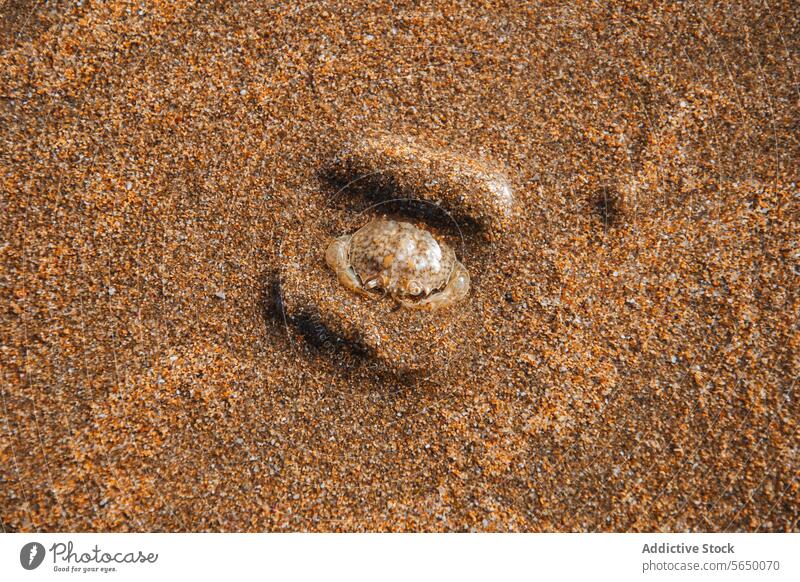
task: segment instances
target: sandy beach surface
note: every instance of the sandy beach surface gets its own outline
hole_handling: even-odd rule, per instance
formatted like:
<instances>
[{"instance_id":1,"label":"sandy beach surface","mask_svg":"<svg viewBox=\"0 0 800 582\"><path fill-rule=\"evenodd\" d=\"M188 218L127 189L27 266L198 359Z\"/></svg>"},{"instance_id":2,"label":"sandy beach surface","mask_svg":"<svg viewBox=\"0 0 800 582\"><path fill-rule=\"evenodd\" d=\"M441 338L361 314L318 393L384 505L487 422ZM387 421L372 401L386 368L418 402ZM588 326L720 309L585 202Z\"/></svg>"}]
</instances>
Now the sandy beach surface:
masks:
<instances>
[{"instance_id":1,"label":"sandy beach surface","mask_svg":"<svg viewBox=\"0 0 800 582\"><path fill-rule=\"evenodd\" d=\"M704 2L336 2L48 2L0 0L0 389L0 523L5 531L797 531L800 515L798 298L800 265L800 12L792 1ZM326 245L382 213L369 196L329 173L346 149L379 131L502 169L513 191L518 217L486 232L429 224L469 269L473 287L465 300L435 314L393 309L389 300L365 300L344 290L324 263ZM402 195L412 195L443 181L442 167L421 162ZM441 205L458 202L457 187Z\"/></svg>"}]
</instances>

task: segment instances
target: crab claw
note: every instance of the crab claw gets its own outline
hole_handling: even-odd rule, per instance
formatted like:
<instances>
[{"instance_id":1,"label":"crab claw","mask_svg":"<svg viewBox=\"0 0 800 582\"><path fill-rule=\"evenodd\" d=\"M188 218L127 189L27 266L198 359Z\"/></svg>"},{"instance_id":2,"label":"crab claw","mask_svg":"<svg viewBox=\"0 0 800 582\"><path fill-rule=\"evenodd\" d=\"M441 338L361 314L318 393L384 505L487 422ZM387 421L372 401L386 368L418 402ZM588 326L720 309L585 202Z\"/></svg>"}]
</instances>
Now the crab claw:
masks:
<instances>
[{"instance_id":1,"label":"crab claw","mask_svg":"<svg viewBox=\"0 0 800 582\"><path fill-rule=\"evenodd\" d=\"M464 298L468 293L470 286L470 277L466 268L460 262L456 261L446 286L438 292L432 294L419 301L413 302L405 300L399 300L402 306L411 309L431 311L448 306Z\"/></svg>"},{"instance_id":2,"label":"crab claw","mask_svg":"<svg viewBox=\"0 0 800 582\"><path fill-rule=\"evenodd\" d=\"M336 273L338 281L346 288L352 291L368 297L374 297L364 289L359 279L349 264L349 247L351 236L346 235L337 238L330 244L326 251L325 259L329 267Z\"/></svg>"}]
</instances>

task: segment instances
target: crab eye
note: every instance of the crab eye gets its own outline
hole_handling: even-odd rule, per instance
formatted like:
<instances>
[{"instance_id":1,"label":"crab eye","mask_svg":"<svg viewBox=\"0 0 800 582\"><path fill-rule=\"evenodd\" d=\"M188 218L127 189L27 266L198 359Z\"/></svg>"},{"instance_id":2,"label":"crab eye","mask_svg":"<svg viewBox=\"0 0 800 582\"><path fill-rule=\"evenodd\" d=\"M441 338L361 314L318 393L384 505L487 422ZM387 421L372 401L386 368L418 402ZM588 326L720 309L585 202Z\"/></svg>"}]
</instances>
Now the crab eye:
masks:
<instances>
[{"instance_id":1,"label":"crab eye","mask_svg":"<svg viewBox=\"0 0 800 582\"><path fill-rule=\"evenodd\" d=\"M418 295L421 291L420 286L415 282L413 282L409 285L408 290L411 295Z\"/></svg>"}]
</instances>

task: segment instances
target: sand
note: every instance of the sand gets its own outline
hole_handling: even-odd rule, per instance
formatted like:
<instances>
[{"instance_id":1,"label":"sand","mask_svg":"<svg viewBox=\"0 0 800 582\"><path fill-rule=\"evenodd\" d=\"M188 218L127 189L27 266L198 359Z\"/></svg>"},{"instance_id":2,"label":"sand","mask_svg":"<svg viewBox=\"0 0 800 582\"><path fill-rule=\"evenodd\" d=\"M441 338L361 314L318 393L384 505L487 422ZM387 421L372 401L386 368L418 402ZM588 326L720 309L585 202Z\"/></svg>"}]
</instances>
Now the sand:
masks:
<instances>
[{"instance_id":1,"label":"sand","mask_svg":"<svg viewBox=\"0 0 800 582\"><path fill-rule=\"evenodd\" d=\"M601 3L438 2L422 9L410 2L206 3L11 2L0 7L1 396L0 407L0 521L3 531L797 531L800 502L798 427L800 175L800 15L791 1L747 2L722 8L705 2ZM352 300L323 265L328 239L360 225L366 202L355 194L336 195L325 171L348 145L374 132L406 136L504 167L520 209L519 224L454 246L474 279L467 302L427 318ZM314 342L315 323L300 325L297 306L310 305L354 331L373 325L372 346L390 346L377 358L342 341Z\"/></svg>"}]
</instances>

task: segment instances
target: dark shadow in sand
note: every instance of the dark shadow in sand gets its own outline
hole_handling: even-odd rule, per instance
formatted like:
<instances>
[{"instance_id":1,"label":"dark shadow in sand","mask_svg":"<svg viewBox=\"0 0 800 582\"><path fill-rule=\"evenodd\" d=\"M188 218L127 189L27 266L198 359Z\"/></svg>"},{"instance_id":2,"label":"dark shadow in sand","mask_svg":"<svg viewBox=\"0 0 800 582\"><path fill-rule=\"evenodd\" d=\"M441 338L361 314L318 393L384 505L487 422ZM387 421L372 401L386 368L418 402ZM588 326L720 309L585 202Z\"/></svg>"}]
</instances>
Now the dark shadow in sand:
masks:
<instances>
[{"instance_id":1,"label":"dark shadow in sand","mask_svg":"<svg viewBox=\"0 0 800 582\"><path fill-rule=\"evenodd\" d=\"M374 357L370 349L356 338L344 337L327 327L319 315L310 310L294 314L287 313L282 298L280 275L275 271L270 271L264 275L259 301L260 312L266 325L282 327L288 335L296 331L311 356L322 356L325 361L329 362L331 371L342 377L348 377L354 373L368 372L379 384L386 386L394 386L391 393L399 393L423 380L425 375L418 373L393 370L384 363ZM287 335L287 344L293 340Z\"/></svg>"},{"instance_id":2,"label":"dark shadow in sand","mask_svg":"<svg viewBox=\"0 0 800 582\"><path fill-rule=\"evenodd\" d=\"M371 206L375 206L385 216L397 219L415 219L441 231L463 239L465 243L478 240L484 229L473 217L464 214L456 208L443 208L434 203L420 199L412 189L401 187L394 179L390 171L365 176L354 173L344 166L332 164L318 171L318 177L327 191L326 199L330 207L354 213L358 213Z\"/></svg>"}]
</instances>

